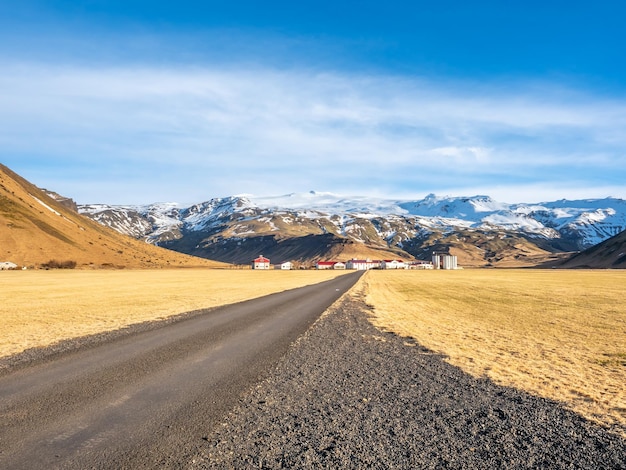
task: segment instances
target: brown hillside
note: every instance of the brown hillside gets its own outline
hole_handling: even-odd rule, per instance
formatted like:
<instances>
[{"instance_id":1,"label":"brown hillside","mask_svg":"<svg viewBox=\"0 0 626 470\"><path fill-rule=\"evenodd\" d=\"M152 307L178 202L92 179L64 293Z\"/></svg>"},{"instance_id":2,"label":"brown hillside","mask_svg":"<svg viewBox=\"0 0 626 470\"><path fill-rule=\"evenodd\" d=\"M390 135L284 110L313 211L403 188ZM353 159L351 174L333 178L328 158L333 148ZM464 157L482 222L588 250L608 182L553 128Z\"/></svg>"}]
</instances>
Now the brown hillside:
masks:
<instances>
[{"instance_id":1,"label":"brown hillside","mask_svg":"<svg viewBox=\"0 0 626 470\"><path fill-rule=\"evenodd\" d=\"M626 231L624 231L584 251L576 254L558 266L565 268L583 268L606 269L614 268L626 269Z\"/></svg>"},{"instance_id":2,"label":"brown hillside","mask_svg":"<svg viewBox=\"0 0 626 470\"><path fill-rule=\"evenodd\" d=\"M185 255L150 245L119 233L101 225L79 214L50 197L46 193L12 171L0 163L0 261L10 261L20 266L39 267L53 259L59 262L73 261L78 268L85 267L149 268L201 266L212 267L224 266L223 264Z\"/></svg>"}]
</instances>

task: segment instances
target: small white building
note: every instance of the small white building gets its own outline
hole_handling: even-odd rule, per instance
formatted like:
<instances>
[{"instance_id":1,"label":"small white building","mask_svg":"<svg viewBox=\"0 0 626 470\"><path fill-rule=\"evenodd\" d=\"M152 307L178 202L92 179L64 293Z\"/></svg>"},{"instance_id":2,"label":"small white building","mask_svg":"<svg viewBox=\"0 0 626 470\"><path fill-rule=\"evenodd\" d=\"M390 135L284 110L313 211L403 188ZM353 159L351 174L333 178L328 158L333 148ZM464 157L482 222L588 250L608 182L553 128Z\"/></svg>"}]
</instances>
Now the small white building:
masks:
<instances>
[{"instance_id":1,"label":"small white building","mask_svg":"<svg viewBox=\"0 0 626 470\"><path fill-rule=\"evenodd\" d=\"M434 265L430 262L422 261L417 261L409 264L408 265L407 269L420 270L432 270Z\"/></svg>"},{"instance_id":2,"label":"small white building","mask_svg":"<svg viewBox=\"0 0 626 470\"><path fill-rule=\"evenodd\" d=\"M280 270L292 270L293 268L293 263L289 261L285 262L278 264L275 265L275 269Z\"/></svg>"},{"instance_id":3,"label":"small white building","mask_svg":"<svg viewBox=\"0 0 626 470\"><path fill-rule=\"evenodd\" d=\"M457 257L446 253L438 253L434 252L432 258L432 262L434 270L435 269L452 270L457 269Z\"/></svg>"},{"instance_id":4,"label":"small white building","mask_svg":"<svg viewBox=\"0 0 626 470\"><path fill-rule=\"evenodd\" d=\"M382 260L381 265L381 269L406 269L407 267L406 263L402 260Z\"/></svg>"},{"instance_id":5,"label":"small white building","mask_svg":"<svg viewBox=\"0 0 626 470\"><path fill-rule=\"evenodd\" d=\"M269 270L270 268L270 260L261 255L252 262L252 269L259 270Z\"/></svg>"},{"instance_id":6,"label":"small white building","mask_svg":"<svg viewBox=\"0 0 626 470\"><path fill-rule=\"evenodd\" d=\"M15 263L9 262L0 262L0 270L14 270L18 268L18 267Z\"/></svg>"},{"instance_id":7,"label":"small white building","mask_svg":"<svg viewBox=\"0 0 626 470\"><path fill-rule=\"evenodd\" d=\"M361 270L378 269L381 267L381 261L367 259L363 260L354 259L347 261L346 265L347 269L357 270Z\"/></svg>"}]
</instances>

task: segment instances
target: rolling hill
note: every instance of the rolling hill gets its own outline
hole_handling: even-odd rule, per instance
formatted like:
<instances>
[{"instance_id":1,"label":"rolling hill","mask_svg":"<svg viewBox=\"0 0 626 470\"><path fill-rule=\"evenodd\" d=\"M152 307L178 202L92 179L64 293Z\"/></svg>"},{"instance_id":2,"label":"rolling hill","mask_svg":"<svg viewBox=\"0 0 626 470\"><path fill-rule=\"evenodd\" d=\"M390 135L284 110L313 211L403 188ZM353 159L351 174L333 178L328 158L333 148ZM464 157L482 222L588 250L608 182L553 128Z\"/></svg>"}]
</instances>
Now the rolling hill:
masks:
<instances>
[{"instance_id":1,"label":"rolling hill","mask_svg":"<svg viewBox=\"0 0 626 470\"><path fill-rule=\"evenodd\" d=\"M40 189L0 163L0 261L8 261L25 267L41 267L53 260L60 264L68 266L100 268L151 268L200 266L217 267L223 264L174 252L138 240L97 223L75 211L73 201Z\"/></svg>"}]
</instances>

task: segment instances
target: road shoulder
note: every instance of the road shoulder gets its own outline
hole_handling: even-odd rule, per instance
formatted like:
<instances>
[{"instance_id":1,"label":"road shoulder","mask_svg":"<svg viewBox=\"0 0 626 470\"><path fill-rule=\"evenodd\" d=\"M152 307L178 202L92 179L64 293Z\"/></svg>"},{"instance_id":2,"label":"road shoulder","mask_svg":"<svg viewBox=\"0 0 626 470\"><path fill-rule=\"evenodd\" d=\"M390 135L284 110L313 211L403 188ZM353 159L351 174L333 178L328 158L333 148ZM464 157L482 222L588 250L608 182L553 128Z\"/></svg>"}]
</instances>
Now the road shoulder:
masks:
<instances>
[{"instance_id":1,"label":"road shoulder","mask_svg":"<svg viewBox=\"0 0 626 470\"><path fill-rule=\"evenodd\" d=\"M214 431L207 430L206 442L190 464L192 468L443 468L626 468L626 440L549 400L534 397L522 391L499 386L486 379L473 378L413 341L377 329L367 321L368 307L358 299L345 297L301 337L280 362L269 378L255 387Z\"/></svg>"}]
</instances>

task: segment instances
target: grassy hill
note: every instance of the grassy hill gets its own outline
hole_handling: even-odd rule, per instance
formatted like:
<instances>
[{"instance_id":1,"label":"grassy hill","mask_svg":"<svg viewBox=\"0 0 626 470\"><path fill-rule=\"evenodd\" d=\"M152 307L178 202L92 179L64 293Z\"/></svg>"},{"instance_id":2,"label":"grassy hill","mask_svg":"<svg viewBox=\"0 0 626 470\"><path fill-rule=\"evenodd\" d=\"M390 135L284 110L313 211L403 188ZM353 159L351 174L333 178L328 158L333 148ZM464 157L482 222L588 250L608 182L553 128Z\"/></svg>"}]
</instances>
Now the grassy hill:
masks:
<instances>
[{"instance_id":1,"label":"grassy hill","mask_svg":"<svg viewBox=\"0 0 626 470\"><path fill-rule=\"evenodd\" d=\"M74 265L78 268L92 267L137 268L190 267L192 266L219 267L224 264L181 254L150 245L119 233L101 225L75 212L66 201L58 201L5 166L0 163L0 261L10 261L20 266L41 267L53 260L60 265L70 266Z\"/></svg>"}]
</instances>

